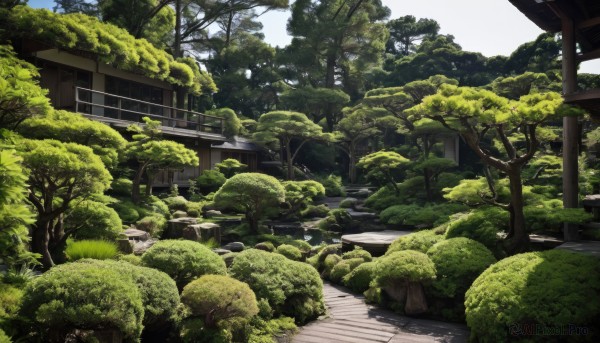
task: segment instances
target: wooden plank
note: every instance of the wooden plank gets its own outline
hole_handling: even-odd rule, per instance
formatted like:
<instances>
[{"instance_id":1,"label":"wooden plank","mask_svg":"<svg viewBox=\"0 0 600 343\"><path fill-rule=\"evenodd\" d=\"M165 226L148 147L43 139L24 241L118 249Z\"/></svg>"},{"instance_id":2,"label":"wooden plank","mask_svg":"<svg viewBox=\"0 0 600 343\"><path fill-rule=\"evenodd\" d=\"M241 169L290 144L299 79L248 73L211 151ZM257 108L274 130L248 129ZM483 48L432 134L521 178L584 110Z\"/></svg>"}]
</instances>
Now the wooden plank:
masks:
<instances>
[{"instance_id":1,"label":"wooden plank","mask_svg":"<svg viewBox=\"0 0 600 343\"><path fill-rule=\"evenodd\" d=\"M372 336L373 335L356 332L350 332L345 329L331 328L320 325L310 328L309 332L316 333L316 332L326 334L333 334L342 339L352 338L353 339L362 339L363 342L387 342L391 337Z\"/></svg>"},{"instance_id":2,"label":"wooden plank","mask_svg":"<svg viewBox=\"0 0 600 343\"><path fill-rule=\"evenodd\" d=\"M350 343L361 343L376 342L374 341L366 340L362 338L348 337L335 334L317 331L311 331L307 332L302 332L303 337L309 336L317 338L327 339L331 339L331 342Z\"/></svg>"},{"instance_id":3,"label":"wooden plank","mask_svg":"<svg viewBox=\"0 0 600 343\"><path fill-rule=\"evenodd\" d=\"M360 327L356 326L352 326L345 324L329 323L325 323L320 325L322 327L326 327L334 329L343 330L349 332L357 332L363 334L369 334L375 336L387 337L388 339L394 336L395 333L386 332L373 329Z\"/></svg>"}]
</instances>

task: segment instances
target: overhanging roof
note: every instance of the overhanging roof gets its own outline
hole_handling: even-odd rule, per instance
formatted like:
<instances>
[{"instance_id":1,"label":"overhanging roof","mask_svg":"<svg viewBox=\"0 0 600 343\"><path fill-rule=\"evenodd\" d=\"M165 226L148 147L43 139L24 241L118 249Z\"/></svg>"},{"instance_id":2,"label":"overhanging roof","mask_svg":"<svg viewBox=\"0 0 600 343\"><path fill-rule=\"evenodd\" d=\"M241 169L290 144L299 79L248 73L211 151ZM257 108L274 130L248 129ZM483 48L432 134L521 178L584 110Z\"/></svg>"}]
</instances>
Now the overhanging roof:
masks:
<instances>
[{"instance_id":1,"label":"overhanging roof","mask_svg":"<svg viewBox=\"0 0 600 343\"><path fill-rule=\"evenodd\" d=\"M211 145L211 149L233 150L246 151L259 151L262 149L255 144L249 141L239 137L236 137L235 140L223 142L222 144L215 144Z\"/></svg>"}]
</instances>

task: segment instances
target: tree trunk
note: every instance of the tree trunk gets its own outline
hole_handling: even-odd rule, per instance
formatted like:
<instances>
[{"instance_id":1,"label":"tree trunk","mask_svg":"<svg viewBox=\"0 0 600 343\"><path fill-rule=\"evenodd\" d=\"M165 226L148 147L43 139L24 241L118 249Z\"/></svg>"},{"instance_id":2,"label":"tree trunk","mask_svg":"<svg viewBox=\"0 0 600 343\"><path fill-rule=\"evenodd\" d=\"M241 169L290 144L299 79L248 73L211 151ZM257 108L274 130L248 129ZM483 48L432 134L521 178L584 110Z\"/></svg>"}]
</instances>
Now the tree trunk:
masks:
<instances>
[{"instance_id":1,"label":"tree trunk","mask_svg":"<svg viewBox=\"0 0 600 343\"><path fill-rule=\"evenodd\" d=\"M258 232L258 218L250 213L246 213L245 218L246 216L246 221L247 221L250 227L250 233L253 234L259 233Z\"/></svg>"},{"instance_id":2,"label":"tree trunk","mask_svg":"<svg viewBox=\"0 0 600 343\"><path fill-rule=\"evenodd\" d=\"M175 30L173 46L173 56L176 58L181 56L181 29L182 15L183 15L181 7L181 0L176 0L175 3L175 16L176 14Z\"/></svg>"},{"instance_id":3,"label":"tree trunk","mask_svg":"<svg viewBox=\"0 0 600 343\"><path fill-rule=\"evenodd\" d=\"M290 147L290 141L286 142L286 148L287 168L287 179L290 180L294 180L293 160Z\"/></svg>"},{"instance_id":4,"label":"tree trunk","mask_svg":"<svg viewBox=\"0 0 600 343\"><path fill-rule=\"evenodd\" d=\"M423 172L424 178L424 183L426 191L426 197L428 202L434 201L433 200L433 193L431 187L431 172L429 168L424 168Z\"/></svg>"},{"instance_id":5,"label":"tree trunk","mask_svg":"<svg viewBox=\"0 0 600 343\"><path fill-rule=\"evenodd\" d=\"M53 222L53 226L52 230L55 232L51 236L48 244L51 255L54 262L61 264L67 262L67 257L65 253L66 245L66 240L64 228L64 215L60 214Z\"/></svg>"},{"instance_id":6,"label":"tree trunk","mask_svg":"<svg viewBox=\"0 0 600 343\"><path fill-rule=\"evenodd\" d=\"M422 314L428 311L428 308L423 288L420 282L408 282L407 297L405 308L405 314L409 315L413 315Z\"/></svg>"},{"instance_id":7,"label":"tree trunk","mask_svg":"<svg viewBox=\"0 0 600 343\"><path fill-rule=\"evenodd\" d=\"M523 210L524 205L523 194L523 189L521 177L521 168L513 165L514 169L509 171L507 174L509 178L510 185L511 201L509 205L510 221L509 231L505 243L505 248L510 255L523 252L527 249L529 241L529 236L526 231L526 227L525 218Z\"/></svg>"},{"instance_id":8,"label":"tree trunk","mask_svg":"<svg viewBox=\"0 0 600 343\"><path fill-rule=\"evenodd\" d=\"M46 270L54 266L54 262L49 251L49 231L51 228L52 219L48 215L40 214L35 225L32 230L32 237L31 246L33 252L41 254L41 262L43 266Z\"/></svg>"},{"instance_id":9,"label":"tree trunk","mask_svg":"<svg viewBox=\"0 0 600 343\"><path fill-rule=\"evenodd\" d=\"M357 175L356 170L356 152L354 147L350 147L349 152L349 175L350 183L352 184L356 183L356 179Z\"/></svg>"},{"instance_id":10,"label":"tree trunk","mask_svg":"<svg viewBox=\"0 0 600 343\"><path fill-rule=\"evenodd\" d=\"M141 196L140 191L140 186L143 174L146 168L147 164L143 162L138 168L134 177L132 184L132 201L134 204L138 204L140 200Z\"/></svg>"}]
</instances>

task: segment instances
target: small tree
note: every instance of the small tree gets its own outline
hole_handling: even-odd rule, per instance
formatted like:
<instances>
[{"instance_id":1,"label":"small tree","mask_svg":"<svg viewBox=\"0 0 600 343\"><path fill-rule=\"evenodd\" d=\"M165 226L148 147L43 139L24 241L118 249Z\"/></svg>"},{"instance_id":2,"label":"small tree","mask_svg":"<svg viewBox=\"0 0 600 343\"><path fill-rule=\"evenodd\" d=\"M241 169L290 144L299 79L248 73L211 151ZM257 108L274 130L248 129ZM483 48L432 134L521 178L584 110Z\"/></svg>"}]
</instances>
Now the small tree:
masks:
<instances>
[{"instance_id":1,"label":"small tree","mask_svg":"<svg viewBox=\"0 0 600 343\"><path fill-rule=\"evenodd\" d=\"M215 169L223 174L227 178L229 178L236 174L241 172L247 168L248 166L242 163L237 160L232 158L229 158L215 164Z\"/></svg>"},{"instance_id":2,"label":"small tree","mask_svg":"<svg viewBox=\"0 0 600 343\"><path fill-rule=\"evenodd\" d=\"M316 181L309 180L305 181L287 181L283 183L285 190L285 200L289 207L283 216L289 217L300 212L300 211L305 209L313 200L325 196L325 189L322 184Z\"/></svg>"},{"instance_id":3,"label":"small tree","mask_svg":"<svg viewBox=\"0 0 600 343\"><path fill-rule=\"evenodd\" d=\"M273 177L258 173L242 173L234 176L226 181L224 185L216 192L214 199L215 205L226 208L231 208L243 212L249 225L252 233L258 233L258 222L266 213L267 209L280 206L278 205L285 201L285 190L279 181Z\"/></svg>"},{"instance_id":4,"label":"small tree","mask_svg":"<svg viewBox=\"0 0 600 343\"><path fill-rule=\"evenodd\" d=\"M274 111L262 115L259 119L257 127L253 137L255 141L265 144L272 143L279 143L280 147L285 151L287 162L287 179L294 180L293 162L303 145L310 140L315 140L323 137L322 128L307 118L305 114L297 112L279 111ZM295 148L292 148L292 142L296 142Z\"/></svg>"},{"instance_id":5,"label":"small tree","mask_svg":"<svg viewBox=\"0 0 600 343\"><path fill-rule=\"evenodd\" d=\"M398 153L390 151L380 151L368 155L360 159L360 160L356 167L362 168L367 170L367 176L376 179L383 179L387 184L392 186L398 195L399 191L393 172L402 166L407 165L410 161Z\"/></svg>"},{"instance_id":6,"label":"small tree","mask_svg":"<svg viewBox=\"0 0 600 343\"><path fill-rule=\"evenodd\" d=\"M23 164L29 171L29 186L30 190L28 198L34 206L38 213L37 219L32 231L32 250L42 255L42 262L45 268L55 265L49 249L61 252L67 239L72 232L63 230L63 215L73 201L83 199L88 196L102 192L109 187L112 178L99 157L94 154L90 148L74 143L63 143L53 140L24 140L19 143L20 153L23 158Z\"/></svg>"},{"instance_id":7,"label":"small tree","mask_svg":"<svg viewBox=\"0 0 600 343\"><path fill-rule=\"evenodd\" d=\"M182 144L166 140L161 140L160 121L154 121L145 116L143 119L145 123L143 127L136 124L129 126L128 130L133 132L133 142L130 143L127 149L128 155L137 160L139 164L133 181L132 192L132 201L139 204L140 198L140 186L143 175L147 173L147 186L146 191L147 195L151 195L154 175L158 170L179 169L185 166L198 166L199 160L195 152L187 148Z\"/></svg>"}]
</instances>

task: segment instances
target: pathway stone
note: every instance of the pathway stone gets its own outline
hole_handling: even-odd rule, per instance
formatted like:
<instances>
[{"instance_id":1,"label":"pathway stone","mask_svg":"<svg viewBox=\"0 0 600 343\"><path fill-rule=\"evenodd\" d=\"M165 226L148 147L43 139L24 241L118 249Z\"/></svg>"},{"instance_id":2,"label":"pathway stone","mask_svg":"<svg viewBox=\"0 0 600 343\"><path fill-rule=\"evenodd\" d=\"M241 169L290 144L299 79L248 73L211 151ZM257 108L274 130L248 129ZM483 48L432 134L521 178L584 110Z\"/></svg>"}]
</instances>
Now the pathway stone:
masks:
<instances>
[{"instance_id":1,"label":"pathway stone","mask_svg":"<svg viewBox=\"0 0 600 343\"><path fill-rule=\"evenodd\" d=\"M363 296L353 294L342 287L324 283L324 296L329 315L328 318L313 322L301 328L300 332L292 339L292 343L361 343L384 342L390 343L431 342L450 342L455 343L468 341L469 333L468 329L465 325L422 319L418 319L401 316L391 311L366 304Z\"/></svg>"}]
</instances>

